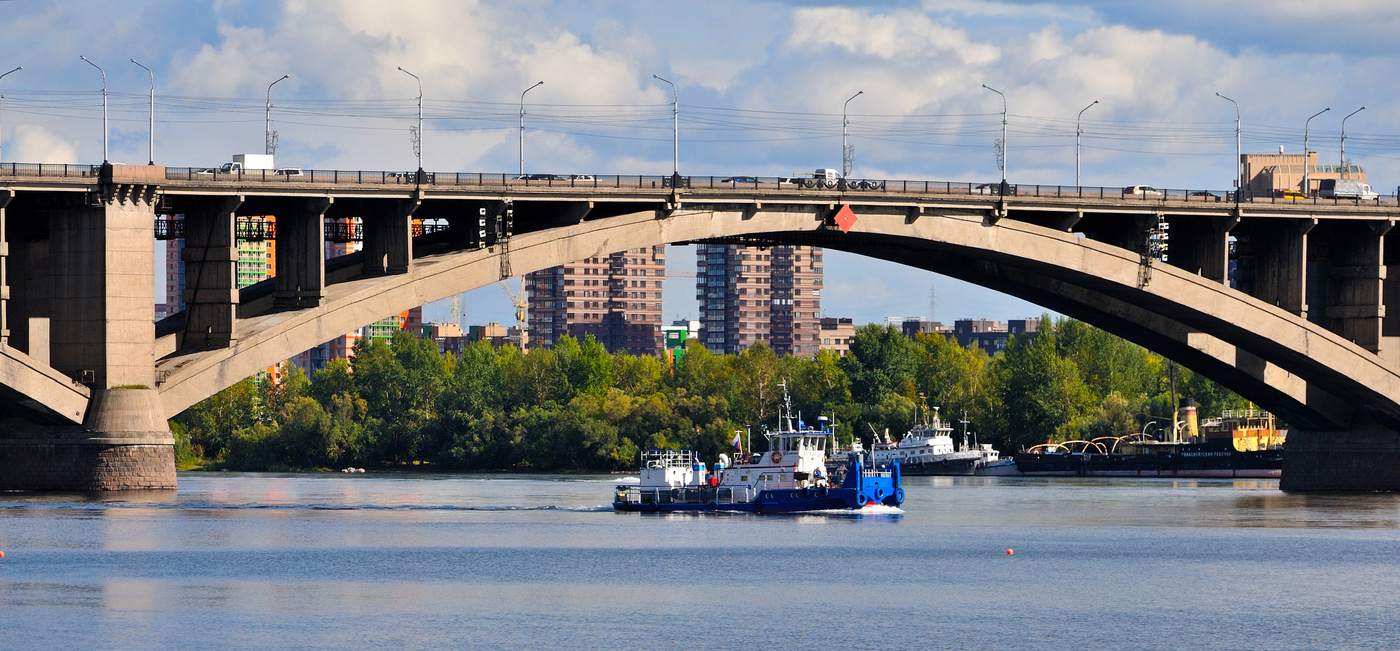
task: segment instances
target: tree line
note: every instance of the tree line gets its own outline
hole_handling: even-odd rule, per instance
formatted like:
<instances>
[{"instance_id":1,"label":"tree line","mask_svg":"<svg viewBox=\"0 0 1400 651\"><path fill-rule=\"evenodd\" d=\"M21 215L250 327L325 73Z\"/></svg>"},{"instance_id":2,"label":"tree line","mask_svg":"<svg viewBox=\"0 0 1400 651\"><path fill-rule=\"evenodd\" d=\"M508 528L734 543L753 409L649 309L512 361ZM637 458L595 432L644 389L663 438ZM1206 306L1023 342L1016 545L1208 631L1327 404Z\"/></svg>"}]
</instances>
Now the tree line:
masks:
<instances>
[{"instance_id":1,"label":"tree line","mask_svg":"<svg viewBox=\"0 0 1400 651\"><path fill-rule=\"evenodd\" d=\"M968 420L980 439L1008 453L1040 442L1134 433L1150 420L1171 420L1174 370L1176 398L1193 397L1203 417L1248 405L1241 397L1140 347L1076 320L1046 318L1037 336L1026 341L1013 337L995 357L937 334L920 334L911 339L889 326L869 325L858 330L845 358L826 350L811 358L780 356L760 343L736 355L715 355L692 339L674 365L656 357L609 353L595 339L564 337L552 348L525 351L479 342L453 355L402 330L390 340L360 339L352 359L333 361L309 379L289 363L279 384L246 379L172 418L180 467L268 470L396 466L426 463L435 468L463 471L604 471L634 468L641 449L696 449L708 460L727 450L736 430L751 429L758 447L762 426L774 427L785 383L795 408L810 423L819 415L831 417L843 444L858 436L868 447L876 435L897 437L914 425L917 406L939 407L945 420Z\"/></svg>"}]
</instances>

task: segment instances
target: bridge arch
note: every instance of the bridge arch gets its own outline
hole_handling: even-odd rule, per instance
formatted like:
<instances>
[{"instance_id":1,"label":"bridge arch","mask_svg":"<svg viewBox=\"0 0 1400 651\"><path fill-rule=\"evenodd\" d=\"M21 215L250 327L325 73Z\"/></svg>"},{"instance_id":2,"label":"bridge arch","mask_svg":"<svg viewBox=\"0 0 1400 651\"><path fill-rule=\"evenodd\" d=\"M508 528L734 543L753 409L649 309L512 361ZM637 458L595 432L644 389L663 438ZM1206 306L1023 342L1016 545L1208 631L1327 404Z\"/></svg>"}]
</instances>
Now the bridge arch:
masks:
<instances>
[{"instance_id":1,"label":"bridge arch","mask_svg":"<svg viewBox=\"0 0 1400 651\"><path fill-rule=\"evenodd\" d=\"M1400 423L1400 376L1374 354L1313 323L1216 282L1165 264L1145 265L1137 253L1055 229L1012 220L993 221L978 211L954 210L918 215L901 206L863 208L849 234L838 231L829 222L830 206L805 204L686 206L672 211L645 210L517 234L508 247L418 256L407 274L351 279L330 285L320 307L284 312L267 312L239 320L237 341L231 347L195 352L177 351L161 360L168 372L159 389L165 410L171 415L279 361L375 320L500 280L501 256L507 256L513 273L526 273L616 251L662 244L702 241L815 244L927 269L1017 296L1095 325L1182 362L1305 429L1324 431L1347 430L1358 417L1387 424Z\"/></svg>"}]
</instances>

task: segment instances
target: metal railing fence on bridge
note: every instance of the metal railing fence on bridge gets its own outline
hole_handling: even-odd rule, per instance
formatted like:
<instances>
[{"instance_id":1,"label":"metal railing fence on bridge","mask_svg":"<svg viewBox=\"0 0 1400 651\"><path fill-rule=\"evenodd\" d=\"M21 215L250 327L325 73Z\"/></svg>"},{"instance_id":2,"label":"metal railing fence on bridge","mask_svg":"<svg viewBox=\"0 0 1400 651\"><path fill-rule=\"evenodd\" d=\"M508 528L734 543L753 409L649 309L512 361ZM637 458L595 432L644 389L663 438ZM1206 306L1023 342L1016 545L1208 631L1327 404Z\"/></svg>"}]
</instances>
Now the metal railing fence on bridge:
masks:
<instances>
[{"instance_id":1,"label":"metal railing fence on bridge","mask_svg":"<svg viewBox=\"0 0 1400 651\"><path fill-rule=\"evenodd\" d=\"M805 176L700 176L654 175L528 174L469 172L434 172L294 169L221 172L214 168L166 167L165 180L217 184L360 185L499 189L520 188L550 188L644 190L668 190L675 187L691 190L780 191L800 191L804 190L911 195L958 195L986 197L1089 199L1151 203L1235 203L1235 192L1206 189L1160 189L1137 186L1082 186L890 179L822 179ZM0 177L69 178L98 179L101 166L68 164L0 163ZM1277 192L1267 196L1242 196L1242 202L1295 205L1400 205L1396 195L1382 195L1372 199L1329 198L1318 195L1304 197L1296 193Z\"/></svg>"}]
</instances>

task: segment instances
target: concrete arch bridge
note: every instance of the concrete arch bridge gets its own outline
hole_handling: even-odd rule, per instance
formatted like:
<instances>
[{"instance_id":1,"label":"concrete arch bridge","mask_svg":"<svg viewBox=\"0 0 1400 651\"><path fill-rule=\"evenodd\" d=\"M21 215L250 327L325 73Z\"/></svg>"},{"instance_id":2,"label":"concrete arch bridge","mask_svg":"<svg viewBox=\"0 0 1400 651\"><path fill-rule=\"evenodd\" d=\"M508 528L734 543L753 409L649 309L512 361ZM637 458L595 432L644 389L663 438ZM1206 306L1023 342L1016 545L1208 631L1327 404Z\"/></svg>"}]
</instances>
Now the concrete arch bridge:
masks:
<instances>
[{"instance_id":1,"label":"concrete arch bridge","mask_svg":"<svg viewBox=\"0 0 1400 651\"><path fill-rule=\"evenodd\" d=\"M165 418L265 367L380 318L507 277L617 251L666 243L812 244L906 264L1002 291L1101 327L1195 369L1286 419L1291 424L1282 488L1298 490L1397 490L1400 478L1400 314L1385 309L1400 293L1384 282L1399 249L1385 246L1400 207L1370 202L1283 204L1219 201L1184 192L1144 198L1061 188L988 195L969 185L882 182L855 188L804 188L774 179L742 184L732 179L602 177L543 184L502 178L360 176L301 182L216 178L120 167L58 178L0 176L4 345L0 345L0 489L71 489L174 488L172 443ZM183 235L187 311L153 325L153 223L163 220L165 236ZM275 216L276 278L237 290L237 242L249 217ZM363 252L326 260L326 225L354 217L362 224ZM414 228L415 220L447 224L433 233ZM178 228L159 215L183 215Z\"/></svg>"}]
</instances>

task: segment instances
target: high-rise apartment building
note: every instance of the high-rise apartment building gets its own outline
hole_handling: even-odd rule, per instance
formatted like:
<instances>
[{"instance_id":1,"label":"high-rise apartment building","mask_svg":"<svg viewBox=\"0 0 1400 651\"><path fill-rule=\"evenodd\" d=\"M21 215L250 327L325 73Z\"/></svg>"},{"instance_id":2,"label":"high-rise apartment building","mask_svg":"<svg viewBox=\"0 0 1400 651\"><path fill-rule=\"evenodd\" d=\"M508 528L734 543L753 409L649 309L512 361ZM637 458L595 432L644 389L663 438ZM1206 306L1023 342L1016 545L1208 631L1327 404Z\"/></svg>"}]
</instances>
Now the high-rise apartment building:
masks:
<instances>
[{"instance_id":1,"label":"high-rise apartment building","mask_svg":"<svg viewBox=\"0 0 1400 651\"><path fill-rule=\"evenodd\" d=\"M813 356L820 347L820 298L823 280L823 251L820 247L797 246L752 247L737 245L703 245L697 245L697 298L700 304L700 342L715 353L736 353L760 341L779 354Z\"/></svg>"},{"instance_id":2,"label":"high-rise apartment building","mask_svg":"<svg viewBox=\"0 0 1400 651\"><path fill-rule=\"evenodd\" d=\"M601 257L594 257L528 274L524 282L528 300L529 346L534 347L550 347L566 334L581 340L590 333L610 351L623 351L637 355L658 355L663 350L662 315L662 295L665 270L665 249L663 245L628 250Z\"/></svg>"}]
</instances>

